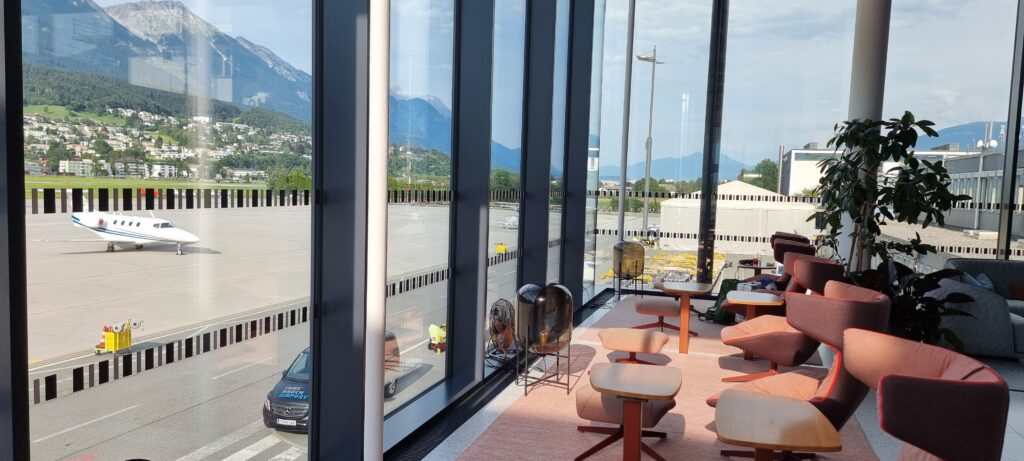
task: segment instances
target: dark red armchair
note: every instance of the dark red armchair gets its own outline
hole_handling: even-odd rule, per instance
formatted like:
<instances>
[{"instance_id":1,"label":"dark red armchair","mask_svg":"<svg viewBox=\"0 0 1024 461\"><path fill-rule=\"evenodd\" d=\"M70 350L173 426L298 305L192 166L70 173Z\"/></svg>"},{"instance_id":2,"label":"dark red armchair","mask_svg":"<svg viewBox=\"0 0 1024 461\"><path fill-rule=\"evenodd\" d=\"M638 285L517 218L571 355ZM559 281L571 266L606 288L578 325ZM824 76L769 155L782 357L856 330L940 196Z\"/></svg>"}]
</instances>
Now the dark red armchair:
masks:
<instances>
[{"instance_id":1,"label":"dark red armchair","mask_svg":"<svg viewBox=\"0 0 1024 461\"><path fill-rule=\"evenodd\" d=\"M1001 457L1009 403L1008 386L1002 377L989 367L974 359L944 348L911 341L871 331L848 329L845 334L847 368L851 374L868 386L878 389L878 411L881 429L905 442L899 456L899 460L998 461Z\"/></svg>"}]
</instances>

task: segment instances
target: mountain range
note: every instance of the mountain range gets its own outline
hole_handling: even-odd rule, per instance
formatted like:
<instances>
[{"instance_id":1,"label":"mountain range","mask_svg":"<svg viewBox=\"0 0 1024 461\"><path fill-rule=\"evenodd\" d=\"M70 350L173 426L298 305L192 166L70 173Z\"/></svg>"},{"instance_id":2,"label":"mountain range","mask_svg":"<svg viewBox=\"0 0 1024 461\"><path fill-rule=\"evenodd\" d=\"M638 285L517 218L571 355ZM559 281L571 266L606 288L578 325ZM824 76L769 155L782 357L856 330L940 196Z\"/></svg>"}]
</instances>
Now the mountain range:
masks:
<instances>
[{"instance_id":1,"label":"mountain range","mask_svg":"<svg viewBox=\"0 0 1024 461\"><path fill-rule=\"evenodd\" d=\"M699 178L702 174L703 155L699 151L685 156L669 157L653 159L651 163L651 177L661 179L684 180L693 180ZM719 176L720 180L735 179L743 168L750 169L751 167L725 154L721 154L719 164ZM642 179L645 175L645 160L629 164L627 171L627 179L632 180ZM616 165L602 165L599 172L600 179L613 180L620 180L621 168Z\"/></svg>"},{"instance_id":2,"label":"mountain range","mask_svg":"<svg viewBox=\"0 0 1024 461\"><path fill-rule=\"evenodd\" d=\"M291 65L266 48L243 37L232 37L201 18L178 1L145 1L115 5L104 9L91 0L31 0L23 3L23 55L26 63L112 77L137 86L230 102L242 107L261 107L277 111L307 122L311 119L311 99L312 77Z\"/></svg>"}]
</instances>

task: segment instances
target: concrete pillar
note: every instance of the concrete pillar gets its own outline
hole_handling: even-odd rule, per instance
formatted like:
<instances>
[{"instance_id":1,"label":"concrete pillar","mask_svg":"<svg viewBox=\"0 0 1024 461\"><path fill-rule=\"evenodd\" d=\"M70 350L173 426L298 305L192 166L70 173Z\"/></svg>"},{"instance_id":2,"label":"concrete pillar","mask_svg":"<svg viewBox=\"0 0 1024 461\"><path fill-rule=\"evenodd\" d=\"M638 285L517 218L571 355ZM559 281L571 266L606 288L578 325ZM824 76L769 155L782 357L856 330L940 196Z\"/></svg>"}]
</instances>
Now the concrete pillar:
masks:
<instances>
[{"instance_id":1,"label":"concrete pillar","mask_svg":"<svg viewBox=\"0 0 1024 461\"><path fill-rule=\"evenodd\" d=\"M856 13L848 119L864 119L881 120L883 104L891 7L891 0L858 0ZM849 258L852 241L847 235L852 229L853 223L848 217L843 219L844 232L839 244L840 257Z\"/></svg>"}]
</instances>

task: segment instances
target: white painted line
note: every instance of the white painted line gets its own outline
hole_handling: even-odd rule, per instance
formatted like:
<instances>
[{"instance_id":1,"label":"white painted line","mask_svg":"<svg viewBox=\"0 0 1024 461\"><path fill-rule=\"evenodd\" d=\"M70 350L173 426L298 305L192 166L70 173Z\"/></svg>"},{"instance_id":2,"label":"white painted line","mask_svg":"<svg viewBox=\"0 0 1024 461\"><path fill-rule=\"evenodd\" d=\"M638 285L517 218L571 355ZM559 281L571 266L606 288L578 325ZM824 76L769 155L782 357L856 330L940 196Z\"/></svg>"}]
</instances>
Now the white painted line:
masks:
<instances>
[{"instance_id":1,"label":"white painted line","mask_svg":"<svg viewBox=\"0 0 1024 461\"><path fill-rule=\"evenodd\" d=\"M246 461L269 449L281 441L274 434L266 436L262 439L224 459L221 461Z\"/></svg>"},{"instance_id":2,"label":"white painted line","mask_svg":"<svg viewBox=\"0 0 1024 461\"><path fill-rule=\"evenodd\" d=\"M292 461L303 455L305 451L297 447L292 446L287 450L277 455L268 461Z\"/></svg>"},{"instance_id":3,"label":"white painted line","mask_svg":"<svg viewBox=\"0 0 1024 461\"><path fill-rule=\"evenodd\" d=\"M30 369L30 374L35 374L40 372L39 370L48 368L57 365L69 362L96 355L95 353L90 353L57 362L43 365L39 366L34 369ZM74 368L73 366L69 368Z\"/></svg>"},{"instance_id":4,"label":"white painted line","mask_svg":"<svg viewBox=\"0 0 1024 461\"><path fill-rule=\"evenodd\" d=\"M31 443L38 443L49 439L72 431L106 419L131 410L137 408L137 404L132 406L86 422L35 440Z\"/></svg>"},{"instance_id":5,"label":"white painted line","mask_svg":"<svg viewBox=\"0 0 1024 461\"><path fill-rule=\"evenodd\" d=\"M198 461L211 455L255 433L263 428L262 421L258 420L239 429L232 433L222 437L209 444L206 445L178 459L177 461Z\"/></svg>"},{"instance_id":6,"label":"white painted line","mask_svg":"<svg viewBox=\"0 0 1024 461\"><path fill-rule=\"evenodd\" d=\"M238 368L213 377L210 379L215 380L220 378L234 373L251 367L268 361L273 358L267 358L262 360L248 364Z\"/></svg>"},{"instance_id":7,"label":"white painted line","mask_svg":"<svg viewBox=\"0 0 1024 461\"><path fill-rule=\"evenodd\" d=\"M404 355L405 354L429 342L431 340L428 338L424 340L403 350L400 350L400 354Z\"/></svg>"}]
</instances>

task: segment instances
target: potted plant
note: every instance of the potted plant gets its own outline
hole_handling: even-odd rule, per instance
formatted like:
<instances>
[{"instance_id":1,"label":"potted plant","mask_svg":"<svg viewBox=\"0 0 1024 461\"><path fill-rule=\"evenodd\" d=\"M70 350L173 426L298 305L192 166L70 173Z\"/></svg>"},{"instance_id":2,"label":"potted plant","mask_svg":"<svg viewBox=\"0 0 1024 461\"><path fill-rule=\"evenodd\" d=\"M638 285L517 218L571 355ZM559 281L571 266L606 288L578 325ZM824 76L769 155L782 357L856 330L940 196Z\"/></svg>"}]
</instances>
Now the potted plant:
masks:
<instances>
[{"instance_id":1,"label":"potted plant","mask_svg":"<svg viewBox=\"0 0 1024 461\"><path fill-rule=\"evenodd\" d=\"M957 292L949 293L942 297L931 296L940 288L940 280L960 275L960 270L946 269L926 274L918 273L902 264L889 260L881 263L877 268L853 274L851 277L856 284L882 292L890 298L890 333L911 340L933 344L937 344L943 340L959 351L964 351L964 344L952 330L941 327L942 318L946 316L973 316L967 312L949 307L947 303L962 303L975 301L972 297L966 294Z\"/></svg>"},{"instance_id":2,"label":"potted plant","mask_svg":"<svg viewBox=\"0 0 1024 461\"><path fill-rule=\"evenodd\" d=\"M882 121L855 119L834 127L835 135L828 142L828 146L834 146L837 154L818 163L823 174L815 191L820 197L821 209L808 218L823 221L826 230L823 245L831 248L838 259L846 261L848 273L870 269L874 256L887 260L893 251L909 255L933 253L936 248L922 242L919 234L908 243L880 238L883 226L892 221L910 224L919 224L924 228L933 223L944 224L944 216L958 201L969 200L970 196L953 194L949 191L950 177L941 162L932 162L914 157L914 149L920 134L932 137L938 136L929 120L917 120L909 110L902 117ZM838 243L844 231L852 241L848 254L840 254ZM886 161L896 164L886 171L881 171Z\"/></svg>"}]
</instances>

